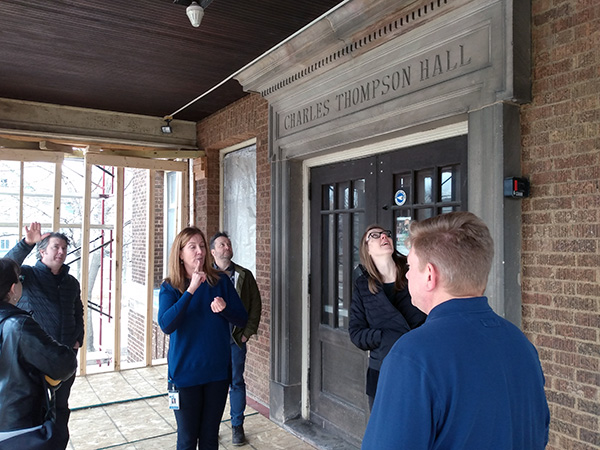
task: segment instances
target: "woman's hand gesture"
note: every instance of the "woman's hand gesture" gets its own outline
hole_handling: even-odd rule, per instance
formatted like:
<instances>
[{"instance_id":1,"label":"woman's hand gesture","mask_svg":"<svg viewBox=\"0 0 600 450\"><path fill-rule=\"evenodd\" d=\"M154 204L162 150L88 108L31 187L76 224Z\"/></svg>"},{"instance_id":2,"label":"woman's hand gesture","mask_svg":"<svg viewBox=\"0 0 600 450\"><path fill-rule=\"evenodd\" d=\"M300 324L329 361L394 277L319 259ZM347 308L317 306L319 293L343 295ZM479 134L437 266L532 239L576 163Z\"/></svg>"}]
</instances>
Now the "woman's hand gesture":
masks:
<instances>
[{"instance_id":1,"label":"woman's hand gesture","mask_svg":"<svg viewBox=\"0 0 600 450\"><path fill-rule=\"evenodd\" d=\"M187 291L193 295L195 291L206 279L206 275L203 271L199 261L196 266L191 278L189 287L188 287Z\"/></svg>"},{"instance_id":2,"label":"woman's hand gesture","mask_svg":"<svg viewBox=\"0 0 600 450\"><path fill-rule=\"evenodd\" d=\"M214 299L211 303L211 309L214 313L218 313L224 310L226 306L226 302L225 301L222 297L218 296L214 298Z\"/></svg>"}]
</instances>

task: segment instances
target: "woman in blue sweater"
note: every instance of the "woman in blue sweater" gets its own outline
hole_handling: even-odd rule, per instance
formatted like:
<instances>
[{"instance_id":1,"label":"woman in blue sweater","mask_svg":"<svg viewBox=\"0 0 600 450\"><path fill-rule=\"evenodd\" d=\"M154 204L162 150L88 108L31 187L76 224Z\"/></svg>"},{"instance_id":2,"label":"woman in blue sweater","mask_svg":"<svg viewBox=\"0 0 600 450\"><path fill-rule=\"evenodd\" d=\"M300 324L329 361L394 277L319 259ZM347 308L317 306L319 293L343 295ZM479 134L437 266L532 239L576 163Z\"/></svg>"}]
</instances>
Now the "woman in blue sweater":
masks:
<instances>
[{"instance_id":1,"label":"woman in blue sweater","mask_svg":"<svg viewBox=\"0 0 600 450\"><path fill-rule=\"evenodd\" d=\"M247 320L247 313L233 285L226 275L214 269L204 234L197 227L187 227L178 234L173 243L169 259L169 275L160 287L158 321L163 332L170 335L168 359L168 371L171 406L174 410L178 428L177 450L217 450L219 427L226 402L231 375L230 336L229 322L238 327L245 327Z\"/></svg>"}]
</instances>

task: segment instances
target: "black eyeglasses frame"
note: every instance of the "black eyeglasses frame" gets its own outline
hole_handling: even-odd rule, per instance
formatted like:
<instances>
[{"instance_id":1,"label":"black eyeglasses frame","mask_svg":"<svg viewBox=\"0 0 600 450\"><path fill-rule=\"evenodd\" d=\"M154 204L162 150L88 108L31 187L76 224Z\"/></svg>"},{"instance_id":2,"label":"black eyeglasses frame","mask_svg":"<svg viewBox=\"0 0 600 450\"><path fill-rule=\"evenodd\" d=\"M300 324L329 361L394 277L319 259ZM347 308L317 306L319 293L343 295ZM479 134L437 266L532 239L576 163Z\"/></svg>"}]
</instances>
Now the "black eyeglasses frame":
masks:
<instances>
[{"instance_id":1,"label":"black eyeglasses frame","mask_svg":"<svg viewBox=\"0 0 600 450\"><path fill-rule=\"evenodd\" d=\"M384 234L389 238L392 238L392 231L390 230L384 230L382 231L375 231L369 232L369 234L367 236L367 240L371 239L379 239L383 233Z\"/></svg>"}]
</instances>

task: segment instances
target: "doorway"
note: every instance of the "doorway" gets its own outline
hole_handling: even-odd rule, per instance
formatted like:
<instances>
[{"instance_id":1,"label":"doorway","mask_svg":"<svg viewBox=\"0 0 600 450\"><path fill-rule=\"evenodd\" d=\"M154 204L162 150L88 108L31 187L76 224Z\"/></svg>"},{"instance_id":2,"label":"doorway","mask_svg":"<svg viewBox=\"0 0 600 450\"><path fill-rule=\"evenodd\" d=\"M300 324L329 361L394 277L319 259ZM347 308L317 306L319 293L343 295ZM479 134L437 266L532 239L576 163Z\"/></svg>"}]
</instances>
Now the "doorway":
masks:
<instances>
[{"instance_id":1,"label":"doorway","mask_svg":"<svg viewBox=\"0 0 600 450\"><path fill-rule=\"evenodd\" d=\"M396 248L402 253L408 253L404 243L408 233L408 225L411 220L420 220L440 214L467 208L467 136L453 138L425 144L359 159L316 167L311 170L310 205L311 254L309 287L310 301L310 363L309 378L310 420L317 425L341 436L352 444L359 446L368 420L369 412L365 388L366 372L368 365L367 354L353 346L347 333L354 272L359 263L359 243L366 226L375 223L393 231Z\"/></svg>"}]
</instances>

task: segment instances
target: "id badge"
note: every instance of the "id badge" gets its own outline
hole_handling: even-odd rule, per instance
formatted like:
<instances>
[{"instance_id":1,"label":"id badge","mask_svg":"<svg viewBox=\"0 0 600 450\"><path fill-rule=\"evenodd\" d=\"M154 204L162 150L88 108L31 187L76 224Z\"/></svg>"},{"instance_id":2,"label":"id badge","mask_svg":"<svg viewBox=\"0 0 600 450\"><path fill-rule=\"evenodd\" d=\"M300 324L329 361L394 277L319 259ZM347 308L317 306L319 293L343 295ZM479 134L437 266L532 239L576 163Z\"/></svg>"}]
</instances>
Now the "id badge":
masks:
<instances>
[{"instance_id":1,"label":"id badge","mask_svg":"<svg viewBox=\"0 0 600 450\"><path fill-rule=\"evenodd\" d=\"M169 409L174 410L179 410L179 392L176 390L168 390L168 395Z\"/></svg>"}]
</instances>

